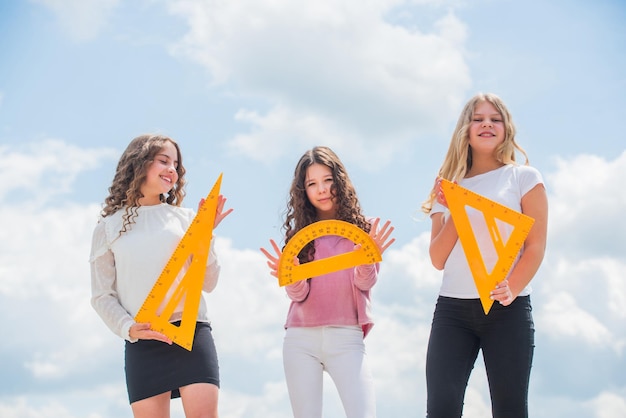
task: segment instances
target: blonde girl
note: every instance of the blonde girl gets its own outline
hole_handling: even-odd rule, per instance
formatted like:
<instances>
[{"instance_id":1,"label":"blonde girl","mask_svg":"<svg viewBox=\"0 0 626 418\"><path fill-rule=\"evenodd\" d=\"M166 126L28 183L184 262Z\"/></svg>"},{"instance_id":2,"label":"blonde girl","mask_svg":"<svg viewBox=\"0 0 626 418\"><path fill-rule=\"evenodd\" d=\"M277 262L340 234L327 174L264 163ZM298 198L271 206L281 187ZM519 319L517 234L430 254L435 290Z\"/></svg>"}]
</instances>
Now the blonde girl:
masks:
<instances>
[{"instance_id":1,"label":"blonde girl","mask_svg":"<svg viewBox=\"0 0 626 418\"><path fill-rule=\"evenodd\" d=\"M515 418L528 416L528 387L534 349L534 328L530 298L531 282L542 262L546 246L548 204L542 176L536 169L528 165L528 158L515 139L516 130L509 112L501 99L493 94L477 94L464 107L452 136L451 143L432 190L422 209L431 216L432 226L429 253L433 265L444 273L433 318L428 346L426 367L427 389L427 416L431 418L458 417L462 415L465 390L479 350L482 350L490 389L493 418ZM484 314L468 263L462 248L441 187L441 177L450 180L513 209L531 216L535 222L509 275L491 291L491 297L495 302L488 315ZM473 231L481 249L489 247L491 238L479 211L467 211ZM495 255L484 251L483 258L488 270L495 264ZM512 229L504 227L500 232L505 243ZM517 164L515 156L516 151L525 157L525 164Z\"/></svg>"}]
</instances>

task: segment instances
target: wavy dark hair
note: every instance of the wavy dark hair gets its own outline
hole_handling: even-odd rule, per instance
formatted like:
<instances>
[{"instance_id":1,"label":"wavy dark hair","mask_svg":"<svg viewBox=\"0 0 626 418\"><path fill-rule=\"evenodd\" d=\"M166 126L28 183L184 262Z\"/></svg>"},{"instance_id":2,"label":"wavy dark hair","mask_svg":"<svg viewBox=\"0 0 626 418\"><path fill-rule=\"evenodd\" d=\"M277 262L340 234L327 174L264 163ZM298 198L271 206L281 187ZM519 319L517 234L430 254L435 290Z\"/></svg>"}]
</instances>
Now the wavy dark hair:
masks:
<instances>
[{"instance_id":1,"label":"wavy dark hair","mask_svg":"<svg viewBox=\"0 0 626 418\"><path fill-rule=\"evenodd\" d=\"M186 171L183 165L182 156L178 144L172 139L164 135L152 134L144 134L133 139L120 157L112 183L109 189L109 194L106 198L101 213L102 217L109 216L124 208L123 224L120 235L130 229L137 215L137 210L140 206L139 199L143 197L140 189L146 178L148 169L154 161L155 157L163 148L167 142L172 143L177 150L178 168L177 166L178 179L168 194L160 196L161 202L176 206L181 205L185 195L184 187L186 182L184 176Z\"/></svg>"},{"instance_id":2,"label":"wavy dark hair","mask_svg":"<svg viewBox=\"0 0 626 418\"><path fill-rule=\"evenodd\" d=\"M307 197L305 185L307 170L312 164L322 164L332 171L333 181L331 192L337 207L336 219L352 223L367 232L370 231L371 226L364 216L354 187L343 164L336 154L330 148L323 146L317 146L304 153L297 164L294 173L294 177L291 185L283 227L285 234L285 245L301 229L318 220L316 210ZM313 242L310 242L303 248L298 257L302 263L313 260L314 250Z\"/></svg>"}]
</instances>

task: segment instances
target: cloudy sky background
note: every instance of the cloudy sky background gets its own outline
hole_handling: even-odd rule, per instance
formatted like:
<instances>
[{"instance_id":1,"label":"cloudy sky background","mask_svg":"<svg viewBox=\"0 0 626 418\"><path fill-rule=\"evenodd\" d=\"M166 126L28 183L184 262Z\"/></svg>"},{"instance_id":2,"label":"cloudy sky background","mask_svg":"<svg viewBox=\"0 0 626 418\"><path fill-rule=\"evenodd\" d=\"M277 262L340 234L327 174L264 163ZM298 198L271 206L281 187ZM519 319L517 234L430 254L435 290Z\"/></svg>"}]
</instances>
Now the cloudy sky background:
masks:
<instances>
[{"instance_id":1,"label":"cloudy sky background","mask_svg":"<svg viewBox=\"0 0 626 418\"><path fill-rule=\"evenodd\" d=\"M0 353L0 415L4 418L130 418L123 375L123 342L111 333L91 308L88 257L91 234L121 151L136 134L158 132L173 136L182 147L189 182L186 206L195 207L223 171L222 191L235 211L216 231L222 274L217 289L207 297L223 375L220 408L222 418L290 417L290 409L282 372L281 347L288 301L267 269L259 249L271 238L278 239L287 192L296 161L306 149L319 144L331 146L345 162L367 214L392 220L397 241L387 252L373 297L376 325L366 342L376 383L379 417L421 417L425 415L424 362L429 326L441 276L428 261L429 221L418 212L447 149L451 132L464 102L478 91L496 92L507 102L518 128L518 139L545 178L550 202L549 241L546 259L532 285L537 344L530 393L531 417L626 417L626 221L626 149L622 124L626 116L626 6L622 1L390 0L241 1L189 0L16 0L0 2L0 196L0 315L3 319ZM489 397L484 369L479 358L467 391L465 417L476 418L489 416ZM339 400L329 380L325 402L325 417L341 417ZM172 402L173 417L183 417L180 401Z\"/></svg>"}]
</instances>

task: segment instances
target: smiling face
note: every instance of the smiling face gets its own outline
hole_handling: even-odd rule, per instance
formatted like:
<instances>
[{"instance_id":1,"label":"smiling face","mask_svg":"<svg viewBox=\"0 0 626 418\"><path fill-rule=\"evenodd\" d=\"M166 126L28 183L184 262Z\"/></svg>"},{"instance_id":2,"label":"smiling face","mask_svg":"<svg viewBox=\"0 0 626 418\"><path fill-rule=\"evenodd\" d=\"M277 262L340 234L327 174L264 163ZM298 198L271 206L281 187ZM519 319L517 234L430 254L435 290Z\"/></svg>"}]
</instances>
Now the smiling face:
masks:
<instances>
[{"instance_id":1,"label":"smiling face","mask_svg":"<svg viewBox=\"0 0 626 418\"><path fill-rule=\"evenodd\" d=\"M480 152L493 153L497 146L503 142L505 138L505 129L502 115L498 111L490 101L482 101L476 105L472 118L469 130L469 144L474 152Z\"/></svg>"},{"instance_id":2,"label":"smiling face","mask_svg":"<svg viewBox=\"0 0 626 418\"><path fill-rule=\"evenodd\" d=\"M178 180L177 166L178 168L178 153L174 144L168 141L157 153L147 170L145 180L141 187L141 192L143 196L140 200L140 204L144 206L160 204L161 202L160 196L169 192Z\"/></svg>"},{"instance_id":3,"label":"smiling face","mask_svg":"<svg viewBox=\"0 0 626 418\"><path fill-rule=\"evenodd\" d=\"M333 196L332 187L334 183L333 175L330 168L322 164L314 163L307 168L305 180L304 184L308 200L316 210L318 220L323 220L334 219L336 215L335 197Z\"/></svg>"}]
</instances>

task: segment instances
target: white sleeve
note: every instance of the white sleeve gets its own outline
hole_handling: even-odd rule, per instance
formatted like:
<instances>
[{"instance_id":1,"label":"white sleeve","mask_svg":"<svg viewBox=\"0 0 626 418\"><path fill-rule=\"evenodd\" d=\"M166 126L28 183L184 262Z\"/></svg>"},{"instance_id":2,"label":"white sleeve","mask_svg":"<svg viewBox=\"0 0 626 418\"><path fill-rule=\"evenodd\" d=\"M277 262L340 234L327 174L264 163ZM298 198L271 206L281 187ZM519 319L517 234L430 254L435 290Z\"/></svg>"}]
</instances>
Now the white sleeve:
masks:
<instances>
[{"instance_id":1,"label":"white sleeve","mask_svg":"<svg viewBox=\"0 0 626 418\"><path fill-rule=\"evenodd\" d=\"M217 284L221 268L218 262L216 253L214 249L214 236L211 242L207 263L203 285L203 290L206 292L210 292L215 289Z\"/></svg>"},{"instance_id":2,"label":"white sleeve","mask_svg":"<svg viewBox=\"0 0 626 418\"><path fill-rule=\"evenodd\" d=\"M117 291L115 261L114 256L111 250L107 248L103 253L102 248L107 246L106 242L105 223L100 221L94 231L92 242L92 254L90 258L91 274L91 305L109 328L117 335L131 342L138 341L130 339L129 330L135 321L120 303Z\"/></svg>"},{"instance_id":3,"label":"white sleeve","mask_svg":"<svg viewBox=\"0 0 626 418\"><path fill-rule=\"evenodd\" d=\"M538 184L544 184L544 182L541 174L538 170L531 166L520 166L522 167L520 176L519 177L520 188L521 196L523 196L531 190Z\"/></svg>"}]
</instances>

